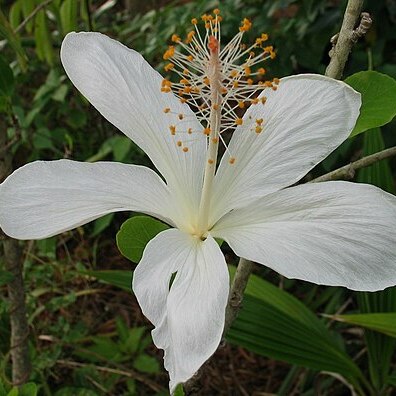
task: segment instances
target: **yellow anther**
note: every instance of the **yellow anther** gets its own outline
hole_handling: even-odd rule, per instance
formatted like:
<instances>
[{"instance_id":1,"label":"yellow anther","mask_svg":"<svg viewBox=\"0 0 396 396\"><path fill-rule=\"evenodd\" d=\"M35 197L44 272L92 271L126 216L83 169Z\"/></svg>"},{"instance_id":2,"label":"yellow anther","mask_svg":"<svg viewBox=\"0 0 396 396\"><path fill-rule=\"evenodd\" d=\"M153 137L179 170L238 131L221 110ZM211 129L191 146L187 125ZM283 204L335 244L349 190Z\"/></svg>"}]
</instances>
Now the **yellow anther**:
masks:
<instances>
[{"instance_id":1,"label":"yellow anther","mask_svg":"<svg viewBox=\"0 0 396 396\"><path fill-rule=\"evenodd\" d=\"M181 147L182 146L182 142L181 141L177 141L176 143L178 147Z\"/></svg>"},{"instance_id":2,"label":"yellow anther","mask_svg":"<svg viewBox=\"0 0 396 396\"><path fill-rule=\"evenodd\" d=\"M187 86L183 89L183 93L186 94L190 94L192 91L192 87L188 86Z\"/></svg>"},{"instance_id":3,"label":"yellow anther","mask_svg":"<svg viewBox=\"0 0 396 396\"><path fill-rule=\"evenodd\" d=\"M165 114L166 113L169 113L170 112L170 108L168 107L163 110Z\"/></svg>"},{"instance_id":4,"label":"yellow anther","mask_svg":"<svg viewBox=\"0 0 396 396\"><path fill-rule=\"evenodd\" d=\"M244 107L245 109L245 105L244 101L239 101L238 104L239 108L243 109Z\"/></svg>"},{"instance_id":5,"label":"yellow anther","mask_svg":"<svg viewBox=\"0 0 396 396\"><path fill-rule=\"evenodd\" d=\"M263 41L267 41L269 37L268 34L264 33L262 33L261 36L261 40Z\"/></svg>"},{"instance_id":6,"label":"yellow anther","mask_svg":"<svg viewBox=\"0 0 396 396\"><path fill-rule=\"evenodd\" d=\"M232 70L230 73L230 77L234 78L238 76L239 72L236 70Z\"/></svg>"},{"instance_id":7,"label":"yellow anther","mask_svg":"<svg viewBox=\"0 0 396 396\"><path fill-rule=\"evenodd\" d=\"M204 28L208 30L210 27L210 23L208 22L206 22L204 26L206 27Z\"/></svg>"},{"instance_id":8,"label":"yellow anther","mask_svg":"<svg viewBox=\"0 0 396 396\"><path fill-rule=\"evenodd\" d=\"M253 82L253 80L249 78L248 80L247 78L247 84L249 85L253 85L254 80Z\"/></svg>"},{"instance_id":9,"label":"yellow anther","mask_svg":"<svg viewBox=\"0 0 396 396\"><path fill-rule=\"evenodd\" d=\"M194 34L195 36L195 31L190 31L187 35L187 37L185 41L188 44L192 42L193 40Z\"/></svg>"},{"instance_id":10,"label":"yellow anther","mask_svg":"<svg viewBox=\"0 0 396 396\"><path fill-rule=\"evenodd\" d=\"M177 34L173 34L171 37L171 41L177 43L178 43L182 40L181 39Z\"/></svg>"},{"instance_id":11,"label":"yellow anther","mask_svg":"<svg viewBox=\"0 0 396 396\"><path fill-rule=\"evenodd\" d=\"M238 88L239 84L239 82L238 81L234 81L233 83L233 87L236 88Z\"/></svg>"},{"instance_id":12,"label":"yellow anther","mask_svg":"<svg viewBox=\"0 0 396 396\"><path fill-rule=\"evenodd\" d=\"M271 87L273 91L275 91L279 88L277 86L273 86Z\"/></svg>"},{"instance_id":13,"label":"yellow anther","mask_svg":"<svg viewBox=\"0 0 396 396\"><path fill-rule=\"evenodd\" d=\"M186 79L184 78L179 81L181 85L182 84L185 85L189 84L189 81Z\"/></svg>"},{"instance_id":14,"label":"yellow anther","mask_svg":"<svg viewBox=\"0 0 396 396\"><path fill-rule=\"evenodd\" d=\"M219 105L217 104L213 104L212 106L213 110L218 110L219 109Z\"/></svg>"},{"instance_id":15,"label":"yellow anther","mask_svg":"<svg viewBox=\"0 0 396 396\"><path fill-rule=\"evenodd\" d=\"M221 94L224 94L222 95L227 94L228 90L224 87L222 87L221 90Z\"/></svg>"},{"instance_id":16,"label":"yellow anther","mask_svg":"<svg viewBox=\"0 0 396 396\"><path fill-rule=\"evenodd\" d=\"M214 163L213 159L208 159L208 163L212 165Z\"/></svg>"},{"instance_id":17,"label":"yellow anther","mask_svg":"<svg viewBox=\"0 0 396 396\"><path fill-rule=\"evenodd\" d=\"M201 17L202 21L206 22L208 19L208 15L207 14L203 14Z\"/></svg>"},{"instance_id":18,"label":"yellow anther","mask_svg":"<svg viewBox=\"0 0 396 396\"><path fill-rule=\"evenodd\" d=\"M217 137L213 137L215 138L212 138L212 142L215 144L217 144L219 140Z\"/></svg>"},{"instance_id":19,"label":"yellow anther","mask_svg":"<svg viewBox=\"0 0 396 396\"><path fill-rule=\"evenodd\" d=\"M264 104L266 103L267 99L266 97L262 97L261 99L261 103Z\"/></svg>"},{"instance_id":20,"label":"yellow anther","mask_svg":"<svg viewBox=\"0 0 396 396\"><path fill-rule=\"evenodd\" d=\"M263 128L260 126L256 126L255 128L255 132L258 134L262 132Z\"/></svg>"},{"instance_id":21,"label":"yellow anther","mask_svg":"<svg viewBox=\"0 0 396 396\"><path fill-rule=\"evenodd\" d=\"M255 52L254 51L250 51L249 53L249 57L252 58L256 56Z\"/></svg>"},{"instance_id":22,"label":"yellow anther","mask_svg":"<svg viewBox=\"0 0 396 396\"><path fill-rule=\"evenodd\" d=\"M203 81L205 85L210 85L210 81L208 77L204 77Z\"/></svg>"},{"instance_id":23,"label":"yellow anther","mask_svg":"<svg viewBox=\"0 0 396 396\"><path fill-rule=\"evenodd\" d=\"M219 23L223 21L223 17L219 15L217 16L216 17L217 22L219 22Z\"/></svg>"},{"instance_id":24,"label":"yellow anther","mask_svg":"<svg viewBox=\"0 0 396 396\"><path fill-rule=\"evenodd\" d=\"M211 129L209 127L205 127L207 128L204 128L203 133L204 135L209 136L211 132Z\"/></svg>"},{"instance_id":25,"label":"yellow anther","mask_svg":"<svg viewBox=\"0 0 396 396\"><path fill-rule=\"evenodd\" d=\"M188 152L189 148L188 150L188 147L183 147L183 152L186 152L184 153Z\"/></svg>"},{"instance_id":26,"label":"yellow anther","mask_svg":"<svg viewBox=\"0 0 396 396\"><path fill-rule=\"evenodd\" d=\"M192 62L194 59L195 58L191 55L188 55L187 58L188 61Z\"/></svg>"},{"instance_id":27,"label":"yellow anther","mask_svg":"<svg viewBox=\"0 0 396 396\"><path fill-rule=\"evenodd\" d=\"M182 75L188 75L189 74L189 70L186 68L185 68L182 73L184 74Z\"/></svg>"},{"instance_id":28,"label":"yellow anther","mask_svg":"<svg viewBox=\"0 0 396 396\"><path fill-rule=\"evenodd\" d=\"M241 118L236 118L235 120L235 124L238 125L242 125L243 123L243 119Z\"/></svg>"},{"instance_id":29,"label":"yellow anther","mask_svg":"<svg viewBox=\"0 0 396 396\"><path fill-rule=\"evenodd\" d=\"M173 69L175 65L172 63L168 63L164 68L165 71L167 72Z\"/></svg>"},{"instance_id":30,"label":"yellow anther","mask_svg":"<svg viewBox=\"0 0 396 396\"><path fill-rule=\"evenodd\" d=\"M195 86L191 88L191 92L194 93L199 93L200 91L201 90L197 87Z\"/></svg>"},{"instance_id":31,"label":"yellow anther","mask_svg":"<svg viewBox=\"0 0 396 396\"><path fill-rule=\"evenodd\" d=\"M164 87L170 87L172 85L171 81L167 80L168 79L163 79L161 83L161 86Z\"/></svg>"},{"instance_id":32,"label":"yellow anther","mask_svg":"<svg viewBox=\"0 0 396 396\"><path fill-rule=\"evenodd\" d=\"M257 98L253 98L252 100L251 98L251 103L254 104L258 104L259 103L259 99Z\"/></svg>"},{"instance_id":33,"label":"yellow anther","mask_svg":"<svg viewBox=\"0 0 396 396\"><path fill-rule=\"evenodd\" d=\"M239 28L240 32L245 32L251 29L252 25L252 23L246 18L244 18L242 22L241 28L240 26Z\"/></svg>"},{"instance_id":34,"label":"yellow anther","mask_svg":"<svg viewBox=\"0 0 396 396\"><path fill-rule=\"evenodd\" d=\"M267 81L264 82L264 86L268 87L272 87L273 83L272 85L272 82L267 80Z\"/></svg>"},{"instance_id":35,"label":"yellow anther","mask_svg":"<svg viewBox=\"0 0 396 396\"><path fill-rule=\"evenodd\" d=\"M260 67L257 71L259 75L263 75L267 72L266 71L265 69L261 67L261 69Z\"/></svg>"},{"instance_id":36,"label":"yellow anther","mask_svg":"<svg viewBox=\"0 0 396 396\"><path fill-rule=\"evenodd\" d=\"M165 52L163 56L163 59L166 60L174 56L175 50L174 46L169 46L167 50Z\"/></svg>"},{"instance_id":37,"label":"yellow anther","mask_svg":"<svg viewBox=\"0 0 396 396\"><path fill-rule=\"evenodd\" d=\"M184 116L183 114L178 114L178 116L179 120L183 120Z\"/></svg>"},{"instance_id":38,"label":"yellow anther","mask_svg":"<svg viewBox=\"0 0 396 396\"><path fill-rule=\"evenodd\" d=\"M248 76L251 74L251 68L247 66L244 68L245 75Z\"/></svg>"},{"instance_id":39,"label":"yellow anther","mask_svg":"<svg viewBox=\"0 0 396 396\"><path fill-rule=\"evenodd\" d=\"M164 87L162 87L161 90L161 92L167 93L171 92L171 88L168 86Z\"/></svg>"},{"instance_id":40,"label":"yellow anther","mask_svg":"<svg viewBox=\"0 0 396 396\"><path fill-rule=\"evenodd\" d=\"M213 10L213 14L215 15L219 15L220 14L220 10L217 8Z\"/></svg>"},{"instance_id":41,"label":"yellow anther","mask_svg":"<svg viewBox=\"0 0 396 396\"><path fill-rule=\"evenodd\" d=\"M188 134L192 134L192 128L188 128L187 132Z\"/></svg>"},{"instance_id":42,"label":"yellow anther","mask_svg":"<svg viewBox=\"0 0 396 396\"><path fill-rule=\"evenodd\" d=\"M196 18L193 18L191 21L191 22L193 25L197 25L198 21Z\"/></svg>"},{"instance_id":43,"label":"yellow anther","mask_svg":"<svg viewBox=\"0 0 396 396\"><path fill-rule=\"evenodd\" d=\"M279 78L273 78L273 83L277 85L281 82L280 81Z\"/></svg>"},{"instance_id":44,"label":"yellow anther","mask_svg":"<svg viewBox=\"0 0 396 396\"><path fill-rule=\"evenodd\" d=\"M232 156L229 160L230 165L231 164L234 164L236 159L233 157Z\"/></svg>"},{"instance_id":45,"label":"yellow anther","mask_svg":"<svg viewBox=\"0 0 396 396\"><path fill-rule=\"evenodd\" d=\"M262 125L263 121L263 118L259 118L261 119L256 119L257 126L258 125Z\"/></svg>"},{"instance_id":46,"label":"yellow anther","mask_svg":"<svg viewBox=\"0 0 396 396\"><path fill-rule=\"evenodd\" d=\"M187 103L187 99L185 98L180 98L180 101L182 104Z\"/></svg>"},{"instance_id":47,"label":"yellow anther","mask_svg":"<svg viewBox=\"0 0 396 396\"><path fill-rule=\"evenodd\" d=\"M174 125L170 125L169 128L172 135L175 135L176 133L176 127Z\"/></svg>"}]
</instances>

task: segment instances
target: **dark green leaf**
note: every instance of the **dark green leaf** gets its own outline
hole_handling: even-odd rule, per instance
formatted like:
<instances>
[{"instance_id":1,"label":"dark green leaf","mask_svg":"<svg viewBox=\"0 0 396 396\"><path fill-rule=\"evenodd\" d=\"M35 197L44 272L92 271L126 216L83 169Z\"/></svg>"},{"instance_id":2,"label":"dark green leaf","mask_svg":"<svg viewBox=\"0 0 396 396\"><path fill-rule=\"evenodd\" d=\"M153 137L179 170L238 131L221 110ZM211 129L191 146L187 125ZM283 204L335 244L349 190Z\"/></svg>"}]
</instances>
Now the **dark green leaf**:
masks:
<instances>
[{"instance_id":1,"label":"dark green leaf","mask_svg":"<svg viewBox=\"0 0 396 396\"><path fill-rule=\"evenodd\" d=\"M159 221L147 216L135 216L123 223L116 237L117 241L117 245L122 254L130 260L137 263L141 258L145 247L149 241L159 233L169 228L169 226Z\"/></svg>"},{"instance_id":2,"label":"dark green leaf","mask_svg":"<svg viewBox=\"0 0 396 396\"><path fill-rule=\"evenodd\" d=\"M13 274L10 272L2 270L0 270L0 286L7 284L13 280L14 278Z\"/></svg>"},{"instance_id":3,"label":"dark green leaf","mask_svg":"<svg viewBox=\"0 0 396 396\"><path fill-rule=\"evenodd\" d=\"M125 290L131 291L132 277L132 271L116 270L104 270L100 271L80 271L79 273L86 275L91 276L104 282L121 288Z\"/></svg>"},{"instance_id":4,"label":"dark green leaf","mask_svg":"<svg viewBox=\"0 0 396 396\"><path fill-rule=\"evenodd\" d=\"M382 126L391 121L396 114L396 81L392 78L384 74L373 71L361 71L347 78L345 82L362 94L362 105L359 118L354 129L351 134L351 137L370 129Z\"/></svg>"},{"instance_id":5,"label":"dark green leaf","mask_svg":"<svg viewBox=\"0 0 396 396\"><path fill-rule=\"evenodd\" d=\"M160 372L160 367L158 362L155 358L150 356L146 354L141 354L134 360L133 365L134 368L141 372L147 373L151 374Z\"/></svg>"},{"instance_id":6,"label":"dark green leaf","mask_svg":"<svg viewBox=\"0 0 396 396\"><path fill-rule=\"evenodd\" d=\"M9 65L4 61L3 57L0 56L0 93L6 96L11 96L14 90L14 77L13 72Z\"/></svg>"}]
</instances>

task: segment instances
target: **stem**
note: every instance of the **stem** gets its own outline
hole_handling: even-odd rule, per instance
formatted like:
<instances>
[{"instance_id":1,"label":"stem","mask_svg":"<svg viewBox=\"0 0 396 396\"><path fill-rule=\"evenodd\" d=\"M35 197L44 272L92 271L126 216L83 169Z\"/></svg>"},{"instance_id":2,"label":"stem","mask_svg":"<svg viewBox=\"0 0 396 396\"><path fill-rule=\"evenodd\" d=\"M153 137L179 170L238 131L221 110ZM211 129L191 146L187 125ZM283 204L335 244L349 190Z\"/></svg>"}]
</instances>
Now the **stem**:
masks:
<instances>
[{"instance_id":1,"label":"stem","mask_svg":"<svg viewBox=\"0 0 396 396\"><path fill-rule=\"evenodd\" d=\"M362 158L349 164L342 167L312 180L309 183L321 182L335 180L344 179L348 180L354 178L356 170L369 166L377 162L385 159L391 157L396 156L396 146L393 147L389 148L371 155Z\"/></svg>"},{"instance_id":2,"label":"stem","mask_svg":"<svg viewBox=\"0 0 396 396\"><path fill-rule=\"evenodd\" d=\"M12 281L8 283L8 296L10 304L10 321L11 329L10 350L12 362L12 381L14 385L23 385L29 378L31 369L27 339L29 334L29 330L27 321L22 271L23 267L22 254L18 241L4 235L2 238L4 267L6 271L10 272L13 276ZM0 183L11 173L12 157L9 150L0 150ZM7 125L1 121L0 130L0 148L7 146Z\"/></svg>"},{"instance_id":3,"label":"stem","mask_svg":"<svg viewBox=\"0 0 396 396\"><path fill-rule=\"evenodd\" d=\"M360 16L363 4L363 0L349 0L347 5L339 35L335 46L332 51L330 62L326 70L325 75L339 80L342 76L344 68L354 43L353 36L354 28Z\"/></svg>"}]
</instances>

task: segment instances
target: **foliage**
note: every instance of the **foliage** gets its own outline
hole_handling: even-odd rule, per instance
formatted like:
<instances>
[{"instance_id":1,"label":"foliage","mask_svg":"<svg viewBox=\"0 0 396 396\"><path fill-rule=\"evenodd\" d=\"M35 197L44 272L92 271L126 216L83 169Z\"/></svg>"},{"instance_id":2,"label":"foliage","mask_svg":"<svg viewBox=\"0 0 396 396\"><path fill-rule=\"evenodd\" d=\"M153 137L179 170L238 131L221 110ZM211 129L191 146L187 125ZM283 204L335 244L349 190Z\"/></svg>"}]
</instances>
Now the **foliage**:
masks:
<instances>
[{"instance_id":1,"label":"foliage","mask_svg":"<svg viewBox=\"0 0 396 396\"><path fill-rule=\"evenodd\" d=\"M115 394L142 395L166 395L166 376L162 370L161 356L152 345L149 329L130 293L132 265L118 253L114 236L117 232L117 245L122 253L134 263L138 262L148 241L167 226L146 216L135 216L128 220L125 213L107 216L88 225L54 238L25 244L24 262L29 322L31 329L29 342L33 371L28 383L19 389L10 386L9 341L9 307L6 298L0 300L0 395L27 396L38 394L61 396ZM128 163L151 164L141 151L101 117L71 85L59 63L59 47L64 34L73 30L97 30L116 38L142 53L160 71L164 65L162 55L172 33L183 34L188 30L191 18L214 8L220 2L199 0L191 1L128 2L76 0L12 0L0 2L0 112L6 126L9 143L5 149L12 153L14 168L36 159L72 158L83 161L114 160ZM253 352L256 360L263 356L286 362L273 374L257 373L253 363L249 372L259 383L267 382L272 393L313 395L320 381L327 394L343 394L345 387L336 377L323 378L323 371L337 373L360 394L385 395L396 385L395 339L396 289L375 293L355 293L339 288L327 288L281 278L263 267L250 280L243 309L226 338L234 345ZM396 19L392 3L370 0L365 3L374 20L373 28L354 48L345 72L346 82L363 94L363 105L360 119L350 139L311 173L312 177L345 164L358 156L370 154L396 144L395 125L395 61ZM226 40L232 37L243 15L252 19L255 33L268 32L279 56L267 67L269 76L279 76L307 72L323 73L328 62L329 39L339 28L346 1L314 0L227 0L221 2L224 23L221 30ZM375 184L394 194L395 162L382 161L358 172L357 181ZM0 263L0 287L2 292L11 278ZM223 246L230 263L235 264L235 257Z\"/></svg>"}]
</instances>

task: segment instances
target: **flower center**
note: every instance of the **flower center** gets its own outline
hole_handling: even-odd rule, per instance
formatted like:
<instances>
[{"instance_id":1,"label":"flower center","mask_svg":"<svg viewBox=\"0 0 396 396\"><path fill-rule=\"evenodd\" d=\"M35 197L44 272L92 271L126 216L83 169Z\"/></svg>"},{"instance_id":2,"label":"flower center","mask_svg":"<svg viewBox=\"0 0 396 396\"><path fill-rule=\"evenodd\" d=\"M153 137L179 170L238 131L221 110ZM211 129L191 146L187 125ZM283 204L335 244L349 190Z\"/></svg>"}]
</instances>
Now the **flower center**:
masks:
<instances>
[{"instance_id":1,"label":"flower center","mask_svg":"<svg viewBox=\"0 0 396 396\"><path fill-rule=\"evenodd\" d=\"M175 138L175 144L188 155L188 144L198 132L207 135L207 146L206 161L196 235L205 235L208 229L211 191L216 168L219 142L223 142L229 165L233 165L237 159L230 152L222 134L231 132L242 125L247 132L259 135L265 128L265 119L244 120L241 115L250 105L265 105L266 99L263 95L258 99L258 93L267 88L276 90L279 82L277 78L270 80L262 80L267 71L257 64L268 59L272 59L276 56L273 47L264 45L269 36L263 32L250 47L242 43L243 35L251 29L252 23L246 18L242 21L239 31L230 42L221 49L221 21L220 10L214 9L213 14L201 16L204 26L204 34L198 27L198 19L191 19L194 29L188 33L184 41L175 33L172 37L172 42L178 46L170 45L162 57L170 62L165 65L165 72L175 72L179 80L173 83L168 77L162 81L161 92L172 92L184 103L188 103L195 112L202 125L202 130L183 129L184 114L178 114L179 125L169 125L170 132ZM172 108L166 107L164 113L172 113Z\"/></svg>"}]
</instances>

